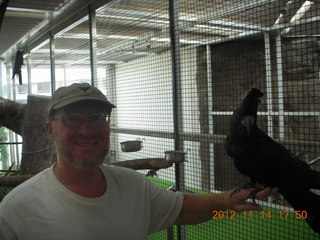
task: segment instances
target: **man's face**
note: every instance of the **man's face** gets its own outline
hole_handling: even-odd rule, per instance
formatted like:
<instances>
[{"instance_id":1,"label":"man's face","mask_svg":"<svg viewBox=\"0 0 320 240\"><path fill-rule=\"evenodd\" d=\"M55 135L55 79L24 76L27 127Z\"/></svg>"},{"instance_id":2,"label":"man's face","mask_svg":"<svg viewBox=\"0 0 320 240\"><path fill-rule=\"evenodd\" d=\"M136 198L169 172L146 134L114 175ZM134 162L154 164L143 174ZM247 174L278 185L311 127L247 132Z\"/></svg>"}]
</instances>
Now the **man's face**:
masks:
<instances>
[{"instance_id":1,"label":"man's face","mask_svg":"<svg viewBox=\"0 0 320 240\"><path fill-rule=\"evenodd\" d=\"M48 121L46 125L48 135L55 143L57 151L58 161L66 161L70 163L75 167L80 169L95 168L101 165L109 149L109 143L110 129L109 122L105 122L104 124L98 124L98 128L93 122L93 120L97 114L106 112L102 108L92 104L78 104L58 111L54 116L52 121ZM74 116L79 117L83 120L80 126L70 126L67 121L73 121Z\"/></svg>"}]
</instances>

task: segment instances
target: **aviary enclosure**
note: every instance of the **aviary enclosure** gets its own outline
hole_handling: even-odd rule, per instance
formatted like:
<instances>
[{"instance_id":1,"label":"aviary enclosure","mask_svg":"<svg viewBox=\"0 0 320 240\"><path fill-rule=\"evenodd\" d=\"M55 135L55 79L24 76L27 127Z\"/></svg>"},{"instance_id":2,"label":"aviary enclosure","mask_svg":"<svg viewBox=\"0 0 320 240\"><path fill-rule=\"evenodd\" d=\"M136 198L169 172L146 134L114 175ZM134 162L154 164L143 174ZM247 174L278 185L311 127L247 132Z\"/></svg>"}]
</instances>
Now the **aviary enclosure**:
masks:
<instances>
[{"instance_id":1,"label":"aviary enclosure","mask_svg":"<svg viewBox=\"0 0 320 240\"><path fill-rule=\"evenodd\" d=\"M320 170L317 160L320 156L320 74L319 67L320 45L320 3L316 1L292 0L227 0L223 1L195 0L120 0L109 2L96 9L89 9L85 16L73 21L66 19L65 26L50 32L50 36L42 42L28 46L27 63L22 71L29 69L29 94L51 95L51 89L81 81L92 83L105 93L117 107L112 115L112 142L108 162L115 162L140 158L155 158L164 157L164 151L177 150L185 152L185 161L168 168L157 171L157 177L149 178L166 188L173 187L181 191L202 192L216 192L233 188L247 179L236 171L224 148L224 142L228 129L228 121L233 111L252 87L260 88L264 95L258 111L259 125L267 134L301 157L303 161L312 162L311 168ZM320 238L305 222L303 213L297 214L279 195L259 202L264 207L264 212L250 213L237 213L234 219L229 212L212 213L213 219L205 224L176 228L149 236L148 239L245 239L315 240ZM134 152L122 152L119 142L144 138L142 151ZM23 99L25 86L15 85L13 91ZM41 78L36 79L36 74L41 74Z\"/></svg>"}]
</instances>

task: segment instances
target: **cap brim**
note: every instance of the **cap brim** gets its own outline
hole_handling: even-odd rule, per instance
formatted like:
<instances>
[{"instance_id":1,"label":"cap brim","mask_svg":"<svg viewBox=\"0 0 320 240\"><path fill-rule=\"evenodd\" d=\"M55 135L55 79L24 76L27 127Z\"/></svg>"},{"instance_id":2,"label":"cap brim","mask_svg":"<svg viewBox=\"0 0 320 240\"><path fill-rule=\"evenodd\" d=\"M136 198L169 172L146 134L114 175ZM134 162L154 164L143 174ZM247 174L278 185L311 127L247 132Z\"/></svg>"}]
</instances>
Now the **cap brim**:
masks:
<instances>
[{"instance_id":1,"label":"cap brim","mask_svg":"<svg viewBox=\"0 0 320 240\"><path fill-rule=\"evenodd\" d=\"M106 107L112 108L116 108L117 107L108 101L101 100L101 98L97 98L90 96L82 96L78 98L67 99L64 101L60 102L56 105L51 108L55 110L56 110L74 103L86 101L96 101L105 104Z\"/></svg>"}]
</instances>

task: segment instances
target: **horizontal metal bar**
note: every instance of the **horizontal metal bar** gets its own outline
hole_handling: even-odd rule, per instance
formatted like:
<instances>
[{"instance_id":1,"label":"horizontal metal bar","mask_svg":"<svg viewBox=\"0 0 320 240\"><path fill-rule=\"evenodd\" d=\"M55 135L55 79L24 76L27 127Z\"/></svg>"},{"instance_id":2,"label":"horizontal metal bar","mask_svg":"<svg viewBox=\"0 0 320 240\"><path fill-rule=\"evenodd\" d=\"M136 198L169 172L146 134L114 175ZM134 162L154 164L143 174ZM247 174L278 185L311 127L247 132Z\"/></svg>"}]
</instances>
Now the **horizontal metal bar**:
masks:
<instances>
[{"instance_id":1,"label":"horizontal metal bar","mask_svg":"<svg viewBox=\"0 0 320 240\"><path fill-rule=\"evenodd\" d=\"M318 162L319 160L320 162L320 157L317 157L317 158L309 161L308 164L311 165L312 165Z\"/></svg>"},{"instance_id":2,"label":"horizontal metal bar","mask_svg":"<svg viewBox=\"0 0 320 240\"><path fill-rule=\"evenodd\" d=\"M155 131L136 129L115 128L111 128L111 131L115 133L129 134L136 135L165 138L170 139L174 139L174 135L175 136L173 132L167 132ZM226 135L208 134L187 133L182 133L179 135L182 140L187 141L195 141L199 142L203 141L215 143L223 143L225 138L226 138Z\"/></svg>"},{"instance_id":3,"label":"horizontal metal bar","mask_svg":"<svg viewBox=\"0 0 320 240\"><path fill-rule=\"evenodd\" d=\"M111 127L111 132L118 133L136 135L140 135L144 136L157 137L163 138L174 139L174 133L172 132L153 131L147 130L136 129L118 128L117 128Z\"/></svg>"},{"instance_id":4,"label":"horizontal metal bar","mask_svg":"<svg viewBox=\"0 0 320 240\"><path fill-rule=\"evenodd\" d=\"M259 112L256 114L263 116L300 116L314 116L318 117L320 116L320 112L309 112L305 111L299 112L291 112L293 111L287 112L270 111L268 112ZM221 115L222 116L231 115L234 113L231 111L213 111L212 110L211 115L217 116Z\"/></svg>"},{"instance_id":5,"label":"horizontal metal bar","mask_svg":"<svg viewBox=\"0 0 320 240\"><path fill-rule=\"evenodd\" d=\"M15 145L22 144L22 142L0 142L0 145Z\"/></svg>"},{"instance_id":6,"label":"horizontal metal bar","mask_svg":"<svg viewBox=\"0 0 320 240\"><path fill-rule=\"evenodd\" d=\"M203 142L218 143L223 144L226 138L226 135L212 134L206 134L188 133L181 133L180 135L182 140L187 141Z\"/></svg>"},{"instance_id":7,"label":"horizontal metal bar","mask_svg":"<svg viewBox=\"0 0 320 240\"><path fill-rule=\"evenodd\" d=\"M42 14L42 15L50 13L54 12L53 11L43 10L36 9L20 8L11 7L7 7L6 10L8 12L12 12L29 13Z\"/></svg>"},{"instance_id":8,"label":"horizontal metal bar","mask_svg":"<svg viewBox=\"0 0 320 240\"><path fill-rule=\"evenodd\" d=\"M210 134L187 133L180 133L180 139L184 141L203 142L207 142L215 144L223 144L227 136L228 135ZM110 129L114 133L118 133L135 135L155 137L171 139L174 139L174 133L172 132L168 132L154 131L137 129L115 128L114 127ZM287 145L300 145L314 147L320 147L320 141L301 140L291 139L286 139L282 140L274 138L273 139L273 140L282 144Z\"/></svg>"},{"instance_id":9,"label":"horizontal metal bar","mask_svg":"<svg viewBox=\"0 0 320 240\"><path fill-rule=\"evenodd\" d=\"M17 170L0 170L0 172L5 173L7 173L10 172L8 173L13 172L17 172Z\"/></svg>"},{"instance_id":10,"label":"horizontal metal bar","mask_svg":"<svg viewBox=\"0 0 320 240\"><path fill-rule=\"evenodd\" d=\"M111 131L115 133L129 134L136 135L165 138L170 139L174 139L174 133L172 132L165 132L155 131L136 129L115 128L111 128ZM180 136L182 140L189 141L207 141L215 143L222 143L226 136L224 135L203 134L187 133L181 133Z\"/></svg>"}]
</instances>

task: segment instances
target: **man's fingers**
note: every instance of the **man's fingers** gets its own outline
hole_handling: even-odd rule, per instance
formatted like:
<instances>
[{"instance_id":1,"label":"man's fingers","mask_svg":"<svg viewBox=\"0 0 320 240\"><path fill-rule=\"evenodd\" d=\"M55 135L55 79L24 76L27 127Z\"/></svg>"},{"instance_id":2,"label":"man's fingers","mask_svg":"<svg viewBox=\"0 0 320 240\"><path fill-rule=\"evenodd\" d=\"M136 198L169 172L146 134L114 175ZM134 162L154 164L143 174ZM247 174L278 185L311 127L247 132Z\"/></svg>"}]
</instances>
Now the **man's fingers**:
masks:
<instances>
[{"instance_id":1,"label":"man's fingers","mask_svg":"<svg viewBox=\"0 0 320 240\"><path fill-rule=\"evenodd\" d=\"M276 194L278 192L278 188L265 188L265 189L260 191L256 194L256 198L262 199L263 198Z\"/></svg>"}]
</instances>

